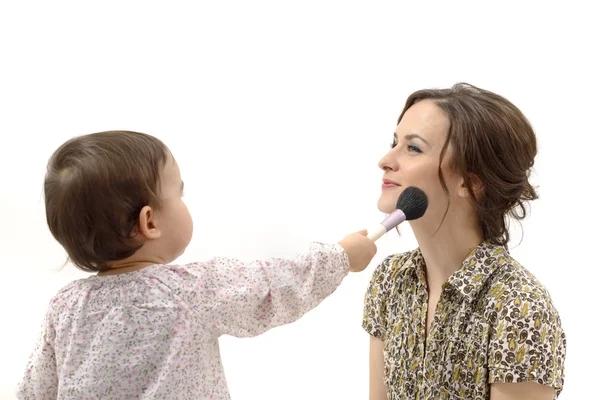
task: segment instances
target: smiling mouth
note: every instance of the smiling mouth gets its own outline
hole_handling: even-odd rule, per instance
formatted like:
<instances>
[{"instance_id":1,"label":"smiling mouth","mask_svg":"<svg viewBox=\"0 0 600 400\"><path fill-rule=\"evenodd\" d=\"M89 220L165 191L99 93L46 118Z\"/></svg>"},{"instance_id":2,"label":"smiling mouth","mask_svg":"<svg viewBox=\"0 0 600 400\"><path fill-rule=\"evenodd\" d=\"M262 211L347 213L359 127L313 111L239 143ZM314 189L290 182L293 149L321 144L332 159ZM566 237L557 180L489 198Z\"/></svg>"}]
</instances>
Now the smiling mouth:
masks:
<instances>
[{"instance_id":1,"label":"smiling mouth","mask_svg":"<svg viewBox=\"0 0 600 400\"><path fill-rule=\"evenodd\" d=\"M383 180L382 188L386 189L387 188L393 188L400 187L400 185L392 181L388 180Z\"/></svg>"}]
</instances>

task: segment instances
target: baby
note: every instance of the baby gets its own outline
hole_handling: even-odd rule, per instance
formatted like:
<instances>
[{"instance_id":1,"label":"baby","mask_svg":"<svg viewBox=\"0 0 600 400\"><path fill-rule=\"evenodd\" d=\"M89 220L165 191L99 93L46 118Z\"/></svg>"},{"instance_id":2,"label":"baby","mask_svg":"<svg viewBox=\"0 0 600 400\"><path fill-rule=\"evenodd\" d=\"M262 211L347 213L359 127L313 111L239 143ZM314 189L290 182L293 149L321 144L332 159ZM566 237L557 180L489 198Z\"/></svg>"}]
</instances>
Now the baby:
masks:
<instances>
[{"instance_id":1,"label":"baby","mask_svg":"<svg viewBox=\"0 0 600 400\"><path fill-rule=\"evenodd\" d=\"M61 145L50 159L44 186L47 223L54 237L65 249L72 264L96 275L67 284L50 302L39 339L17 391L18 399L230 399L219 353L218 338L222 335L245 337L258 335L272 328L293 322L315 307L338 287L349 271L363 271L376 253L376 246L363 231L351 234L336 244L313 243L308 252L290 257L251 262L222 258L182 265L169 264L182 254L191 240L193 226L191 217L182 198L184 185L176 162L168 148L159 139L146 134L127 131L108 131L76 137Z\"/></svg>"}]
</instances>

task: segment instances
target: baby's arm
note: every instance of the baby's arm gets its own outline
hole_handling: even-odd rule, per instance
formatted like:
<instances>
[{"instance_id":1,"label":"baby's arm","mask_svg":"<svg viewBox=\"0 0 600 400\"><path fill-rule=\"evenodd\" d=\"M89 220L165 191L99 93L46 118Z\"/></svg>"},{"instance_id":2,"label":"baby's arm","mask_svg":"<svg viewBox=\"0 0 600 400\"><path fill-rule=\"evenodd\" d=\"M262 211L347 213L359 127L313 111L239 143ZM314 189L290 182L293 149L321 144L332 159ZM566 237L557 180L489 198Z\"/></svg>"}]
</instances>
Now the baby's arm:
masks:
<instances>
[{"instance_id":1,"label":"baby's arm","mask_svg":"<svg viewBox=\"0 0 600 400\"><path fill-rule=\"evenodd\" d=\"M309 252L285 258L275 258L265 261L256 261L248 263L231 259L216 259L210 267L211 287L214 293L211 311L215 330L218 335L226 334L238 337L246 337L258 335L272 328L293 322L315 307L336 290L349 271L359 271L365 268L375 254L376 248L373 242L362 235L358 233L349 236L338 244L313 243Z\"/></svg>"},{"instance_id":2,"label":"baby's arm","mask_svg":"<svg viewBox=\"0 0 600 400\"><path fill-rule=\"evenodd\" d=\"M16 397L21 400L40 399L57 399L58 381L55 354L52 345L53 327L50 321L51 310L49 309L46 315L41 333L35 348L29 359L25 374L17 389Z\"/></svg>"}]
</instances>

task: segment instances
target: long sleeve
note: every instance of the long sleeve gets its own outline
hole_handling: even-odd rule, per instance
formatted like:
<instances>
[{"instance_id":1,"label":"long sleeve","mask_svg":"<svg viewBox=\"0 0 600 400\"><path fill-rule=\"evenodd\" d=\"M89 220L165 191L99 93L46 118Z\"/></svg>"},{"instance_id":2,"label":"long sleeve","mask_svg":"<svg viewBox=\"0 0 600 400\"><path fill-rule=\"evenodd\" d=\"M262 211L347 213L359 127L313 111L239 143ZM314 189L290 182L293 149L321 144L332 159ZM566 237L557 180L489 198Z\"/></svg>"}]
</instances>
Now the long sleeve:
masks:
<instances>
[{"instance_id":1,"label":"long sleeve","mask_svg":"<svg viewBox=\"0 0 600 400\"><path fill-rule=\"evenodd\" d=\"M255 261L247 263L238 260L220 258L212 261L208 273L209 281L206 287L212 294L211 316L217 334L244 337L256 336L272 328L295 321L322 302L325 298L335 291L349 271L349 263L347 255L341 246L318 243L313 243L309 252L285 258L274 258L264 261Z\"/></svg>"},{"instance_id":2,"label":"long sleeve","mask_svg":"<svg viewBox=\"0 0 600 400\"><path fill-rule=\"evenodd\" d=\"M26 369L25 374L17 389L17 398L21 400L46 399L53 399L57 398L58 384L58 380L55 353L52 344L54 335L54 331L49 310L44 320L41 333L33 352L30 356Z\"/></svg>"}]
</instances>

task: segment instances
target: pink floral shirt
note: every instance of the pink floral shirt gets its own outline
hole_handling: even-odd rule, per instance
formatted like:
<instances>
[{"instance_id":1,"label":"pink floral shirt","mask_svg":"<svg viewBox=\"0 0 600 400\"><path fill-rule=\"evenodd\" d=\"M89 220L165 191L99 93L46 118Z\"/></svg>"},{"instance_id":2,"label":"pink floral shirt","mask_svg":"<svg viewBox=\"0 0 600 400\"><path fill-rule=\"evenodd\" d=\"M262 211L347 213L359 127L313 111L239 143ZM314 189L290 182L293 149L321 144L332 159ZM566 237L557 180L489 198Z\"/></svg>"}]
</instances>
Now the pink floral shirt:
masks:
<instances>
[{"instance_id":1,"label":"pink floral shirt","mask_svg":"<svg viewBox=\"0 0 600 400\"><path fill-rule=\"evenodd\" d=\"M51 300L39 341L30 359L17 393L18 399L230 399L219 351L218 338L222 335L249 337L258 335L272 328L297 320L335 291L349 271L348 256L339 245L313 243L308 253L293 256L246 263L235 259L216 258L209 261L182 265L154 265L134 272L117 275L93 276L70 283Z\"/></svg>"}]
</instances>

